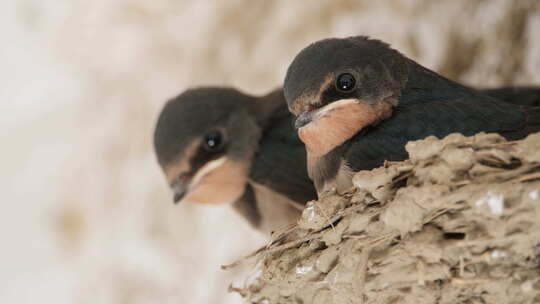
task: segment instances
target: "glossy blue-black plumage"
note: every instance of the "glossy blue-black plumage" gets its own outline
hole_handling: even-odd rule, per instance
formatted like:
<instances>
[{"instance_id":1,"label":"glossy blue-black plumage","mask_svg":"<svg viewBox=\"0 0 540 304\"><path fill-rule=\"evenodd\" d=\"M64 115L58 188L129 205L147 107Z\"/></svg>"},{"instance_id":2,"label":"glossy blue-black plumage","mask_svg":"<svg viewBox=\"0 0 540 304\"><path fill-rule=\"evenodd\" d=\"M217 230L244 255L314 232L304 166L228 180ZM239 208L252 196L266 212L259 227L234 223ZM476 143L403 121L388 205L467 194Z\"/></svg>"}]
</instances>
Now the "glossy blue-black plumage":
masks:
<instances>
[{"instance_id":1,"label":"glossy blue-black plumage","mask_svg":"<svg viewBox=\"0 0 540 304\"><path fill-rule=\"evenodd\" d=\"M302 50L293 61L287 72L284 88L287 101L292 112L299 115L311 108L318 108L341 99L353 99L370 106L385 104L389 111L379 116L386 118L377 124L366 126L348 126L352 128L362 128L357 134L312 163L310 168L311 176L319 190L326 188L325 183L333 181L345 163L353 171L371 169L383 164L385 160L402 160L408 158L404 147L408 141L421 139L433 135L440 138L452 133L471 135L481 132L497 132L509 139L521 138L532 132L540 131L540 117L538 108L512 105L450 80L430 70L407 58L381 41L360 36L341 39L327 39L316 42ZM343 73L350 73L356 77L357 87L346 94L333 94L335 80ZM532 101L529 92L521 96L529 96L522 104L528 104ZM493 91L494 96L498 94L504 96L504 92Z\"/></svg>"},{"instance_id":2,"label":"glossy blue-black plumage","mask_svg":"<svg viewBox=\"0 0 540 304\"><path fill-rule=\"evenodd\" d=\"M310 200L316 199L316 193L312 182L307 175L305 146L299 139L293 126L293 116L287 111L287 106L281 95L280 106L274 114L263 134L257 153L250 172L250 178L256 182L266 186L296 202L302 205L306 202Z\"/></svg>"},{"instance_id":3,"label":"glossy blue-black plumage","mask_svg":"<svg viewBox=\"0 0 540 304\"><path fill-rule=\"evenodd\" d=\"M526 113L514 105L508 104L490 97L478 95L474 97L456 99L448 98L434 98L430 100L415 101L410 103L404 102L394 109L394 113L391 118L358 134L347 143L347 147L344 157L350 167L355 171L370 169L383 164L385 160L397 161L407 158L407 154L405 150L405 145L408 141L421 139L431 135L441 138L452 133L460 133L467 136L473 135L479 132L496 132L510 137L524 126L527 117Z\"/></svg>"}]
</instances>

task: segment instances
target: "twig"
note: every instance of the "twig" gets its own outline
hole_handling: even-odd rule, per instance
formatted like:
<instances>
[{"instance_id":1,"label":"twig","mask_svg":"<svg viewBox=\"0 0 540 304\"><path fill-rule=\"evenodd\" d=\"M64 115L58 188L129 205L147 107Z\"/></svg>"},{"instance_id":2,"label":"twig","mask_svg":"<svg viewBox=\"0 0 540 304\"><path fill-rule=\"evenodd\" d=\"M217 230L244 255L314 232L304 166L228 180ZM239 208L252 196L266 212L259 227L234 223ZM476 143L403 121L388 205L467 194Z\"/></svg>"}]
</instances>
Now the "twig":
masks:
<instances>
[{"instance_id":1,"label":"twig","mask_svg":"<svg viewBox=\"0 0 540 304\"><path fill-rule=\"evenodd\" d=\"M299 227L298 226L297 224L292 224L292 225L279 233L275 238L271 239L267 245L266 244L266 248L268 248L277 243L281 241L286 237L288 236Z\"/></svg>"},{"instance_id":2,"label":"twig","mask_svg":"<svg viewBox=\"0 0 540 304\"><path fill-rule=\"evenodd\" d=\"M356 275L356 279L358 283L356 285L355 292L357 297L360 301L360 303L364 303L364 293L365 285L367 274L367 268L369 256L371 252L372 247L366 247L362 249L362 250L358 264Z\"/></svg>"},{"instance_id":3,"label":"twig","mask_svg":"<svg viewBox=\"0 0 540 304\"><path fill-rule=\"evenodd\" d=\"M471 284L483 284L488 283L491 281L487 279L469 279L453 278L451 281L452 284L462 285Z\"/></svg>"},{"instance_id":4,"label":"twig","mask_svg":"<svg viewBox=\"0 0 540 304\"><path fill-rule=\"evenodd\" d=\"M354 239L359 240L363 240L369 238L365 235L356 235L348 234L344 234L343 237L344 238Z\"/></svg>"},{"instance_id":5,"label":"twig","mask_svg":"<svg viewBox=\"0 0 540 304\"><path fill-rule=\"evenodd\" d=\"M522 182L531 181L529 180L539 179L540 177L540 172L536 172L534 173L533 173L521 176L517 179L517 181Z\"/></svg>"},{"instance_id":6,"label":"twig","mask_svg":"<svg viewBox=\"0 0 540 304\"><path fill-rule=\"evenodd\" d=\"M239 294L244 298L248 295L248 292L245 291L245 289L237 287L234 287L231 283L228 287L227 291L230 293L235 292Z\"/></svg>"},{"instance_id":7,"label":"twig","mask_svg":"<svg viewBox=\"0 0 540 304\"><path fill-rule=\"evenodd\" d=\"M411 171L404 173L398 176L396 179L392 180L391 184L395 185L396 184L401 181L410 177L413 175L413 172Z\"/></svg>"},{"instance_id":8,"label":"twig","mask_svg":"<svg viewBox=\"0 0 540 304\"><path fill-rule=\"evenodd\" d=\"M313 204L318 208L325 219L329 224L334 231L335 228L334 226L333 223L330 218L327 214L322 207L318 206L318 204L317 203Z\"/></svg>"},{"instance_id":9,"label":"twig","mask_svg":"<svg viewBox=\"0 0 540 304\"><path fill-rule=\"evenodd\" d=\"M309 235L300 239L295 240L272 248L267 248L260 253L265 254L267 254L276 252L288 249L294 247L295 247L305 242L318 238L322 236L322 232L317 233Z\"/></svg>"},{"instance_id":10,"label":"twig","mask_svg":"<svg viewBox=\"0 0 540 304\"><path fill-rule=\"evenodd\" d=\"M254 257L266 248L266 246L263 246L258 249L250 254L243 257L230 264L222 265L221 264L221 269L224 270L228 270L237 266L241 264L247 260L252 258Z\"/></svg>"},{"instance_id":11,"label":"twig","mask_svg":"<svg viewBox=\"0 0 540 304\"><path fill-rule=\"evenodd\" d=\"M426 273L426 266L424 262L420 259L418 259L417 262L417 270L419 274L418 283L419 285L424 286L426 285L425 281Z\"/></svg>"},{"instance_id":12,"label":"twig","mask_svg":"<svg viewBox=\"0 0 540 304\"><path fill-rule=\"evenodd\" d=\"M291 233L298 227L295 225L289 228L280 235L276 240L272 241L268 244L259 248L250 254L240 258L231 264L223 265L221 267L224 271L235 267L256 256L261 253L265 254L272 253L291 248L310 240L320 237L323 233L316 233L324 230L341 218L345 216L354 212L359 209L364 208L364 205L354 205L354 206L344 209L339 212L329 220L330 225L326 225L320 229L315 231L311 235L274 247L272 247L282 240ZM380 213L380 209L379 211L374 213L375 214Z\"/></svg>"}]
</instances>

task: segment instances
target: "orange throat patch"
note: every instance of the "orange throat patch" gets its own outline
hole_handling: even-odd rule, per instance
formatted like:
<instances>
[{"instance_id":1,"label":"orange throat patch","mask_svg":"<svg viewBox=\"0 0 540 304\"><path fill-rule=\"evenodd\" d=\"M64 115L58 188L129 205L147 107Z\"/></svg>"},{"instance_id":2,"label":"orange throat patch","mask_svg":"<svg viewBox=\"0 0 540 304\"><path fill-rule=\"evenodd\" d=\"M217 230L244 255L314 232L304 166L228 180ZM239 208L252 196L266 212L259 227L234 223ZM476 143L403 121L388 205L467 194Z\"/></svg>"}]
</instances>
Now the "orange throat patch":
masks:
<instances>
[{"instance_id":1,"label":"orange throat patch","mask_svg":"<svg viewBox=\"0 0 540 304\"><path fill-rule=\"evenodd\" d=\"M248 177L249 169L247 162L243 162L226 159L219 159L220 163L213 168L209 168L206 172L202 172L201 176L194 179L192 187L183 199L183 201L206 204L230 204L235 202L244 192ZM201 171L205 170L204 166ZM211 165L210 162L207 166Z\"/></svg>"},{"instance_id":2,"label":"orange throat patch","mask_svg":"<svg viewBox=\"0 0 540 304\"><path fill-rule=\"evenodd\" d=\"M299 138L305 143L309 157L313 160L326 154L352 137L365 127L376 123L389 117L392 112L392 107L390 104L383 102L372 105L357 99L344 99L339 100L317 110L312 121L298 130Z\"/></svg>"}]
</instances>

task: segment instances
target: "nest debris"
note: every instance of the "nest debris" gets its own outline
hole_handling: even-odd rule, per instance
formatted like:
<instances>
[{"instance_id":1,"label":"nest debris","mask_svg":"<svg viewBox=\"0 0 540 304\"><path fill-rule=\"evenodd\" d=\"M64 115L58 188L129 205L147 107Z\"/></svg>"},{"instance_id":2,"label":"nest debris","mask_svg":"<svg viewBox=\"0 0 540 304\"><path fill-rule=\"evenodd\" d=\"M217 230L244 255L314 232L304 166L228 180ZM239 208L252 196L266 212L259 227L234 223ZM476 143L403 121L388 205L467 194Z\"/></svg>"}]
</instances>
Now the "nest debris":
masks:
<instances>
[{"instance_id":1,"label":"nest debris","mask_svg":"<svg viewBox=\"0 0 540 304\"><path fill-rule=\"evenodd\" d=\"M418 304L437 303L540 303L540 133L531 135L522 141L508 142L497 134L481 133L471 137L452 134L441 140L434 137L408 143L406 148L411 158L403 162L393 162L376 169L357 173L353 179L354 188L345 193L326 192L318 201L309 202L297 224L273 235L272 242L248 256L257 259L261 274L252 282L230 290L238 292L250 303L290 304L295 303L410 303Z\"/></svg>"}]
</instances>

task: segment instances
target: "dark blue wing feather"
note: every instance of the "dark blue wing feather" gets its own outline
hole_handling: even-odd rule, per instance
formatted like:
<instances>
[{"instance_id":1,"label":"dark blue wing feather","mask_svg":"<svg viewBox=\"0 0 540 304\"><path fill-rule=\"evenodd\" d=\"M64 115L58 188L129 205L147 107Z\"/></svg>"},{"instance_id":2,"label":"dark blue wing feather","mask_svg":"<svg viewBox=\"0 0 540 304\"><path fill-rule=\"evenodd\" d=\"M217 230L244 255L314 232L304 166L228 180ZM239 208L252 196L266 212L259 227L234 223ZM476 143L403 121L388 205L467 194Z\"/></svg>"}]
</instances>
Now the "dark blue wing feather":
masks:
<instances>
[{"instance_id":1,"label":"dark blue wing feather","mask_svg":"<svg viewBox=\"0 0 540 304\"><path fill-rule=\"evenodd\" d=\"M270 125L271 126L264 134L254 161L251 172L251 179L260 184L264 185L298 203L302 205L309 200L316 199L316 194L314 186L308 176L306 164L306 153L304 144L298 139L296 131L293 127L292 116L286 109L286 105L284 102L283 109L279 116L274 118Z\"/></svg>"},{"instance_id":2,"label":"dark blue wing feather","mask_svg":"<svg viewBox=\"0 0 540 304\"><path fill-rule=\"evenodd\" d=\"M349 141L347 151L344 156L350 167L355 171L374 168L383 164L385 160L402 160L408 157L404 147L408 141L421 139L431 135L441 138L449 134L457 132L466 136L470 136L483 131L500 133L507 138L513 139L527 135L520 132L526 125L534 122L528 120L527 110L524 110L517 106L499 101L488 97L477 96L464 98L412 103L406 103L396 108L391 118L358 134Z\"/></svg>"}]
</instances>

